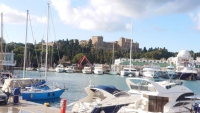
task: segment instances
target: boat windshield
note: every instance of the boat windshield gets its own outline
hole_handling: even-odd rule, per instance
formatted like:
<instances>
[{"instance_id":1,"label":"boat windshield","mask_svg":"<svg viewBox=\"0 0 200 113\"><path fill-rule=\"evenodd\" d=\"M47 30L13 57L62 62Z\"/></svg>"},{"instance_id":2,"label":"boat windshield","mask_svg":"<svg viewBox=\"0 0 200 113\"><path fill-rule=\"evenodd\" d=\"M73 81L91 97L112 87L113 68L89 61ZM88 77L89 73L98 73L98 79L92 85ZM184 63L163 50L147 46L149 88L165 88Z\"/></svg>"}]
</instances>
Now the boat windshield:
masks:
<instances>
[{"instance_id":1,"label":"boat windshield","mask_svg":"<svg viewBox=\"0 0 200 113\"><path fill-rule=\"evenodd\" d=\"M114 96L117 97L122 97L131 96L129 94L123 91L117 93L115 93Z\"/></svg>"},{"instance_id":2,"label":"boat windshield","mask_svg":"<svg viewBox=\"0 0 200 113\"><path fill-rule=\"evenodd\" d=\"M144 80L132 80L130 81L134 84L130 84L130 88L133 90L143 91L156 92L156 90L153 85L149 82Z\"/></svg>"}]
</instances>

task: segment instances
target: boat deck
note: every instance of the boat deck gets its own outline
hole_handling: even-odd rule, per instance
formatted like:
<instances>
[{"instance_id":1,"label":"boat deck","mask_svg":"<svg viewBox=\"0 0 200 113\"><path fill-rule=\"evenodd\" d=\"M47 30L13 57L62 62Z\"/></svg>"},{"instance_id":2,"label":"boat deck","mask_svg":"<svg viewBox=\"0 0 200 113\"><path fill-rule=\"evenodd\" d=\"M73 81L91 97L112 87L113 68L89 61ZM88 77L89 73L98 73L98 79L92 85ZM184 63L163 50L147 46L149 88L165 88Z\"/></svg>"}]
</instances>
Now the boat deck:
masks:
<instances>
[{"instance_id":1,"label":"boat deck","mask_svg":"<svg viewBox=\"0 0 200 113\"><path fill-rule=\"evenodd\" d=\"M18 104L13 104L12 99L13 98L10 98L8 104L6 105L0 104L0 113L58 113L60 112L60 108L51 107L47 107L41 104L36 103L28 101L22 100L20 100ZM72 113L73 112L65 111L68 113Z\"/></svg>"}]
</instances>

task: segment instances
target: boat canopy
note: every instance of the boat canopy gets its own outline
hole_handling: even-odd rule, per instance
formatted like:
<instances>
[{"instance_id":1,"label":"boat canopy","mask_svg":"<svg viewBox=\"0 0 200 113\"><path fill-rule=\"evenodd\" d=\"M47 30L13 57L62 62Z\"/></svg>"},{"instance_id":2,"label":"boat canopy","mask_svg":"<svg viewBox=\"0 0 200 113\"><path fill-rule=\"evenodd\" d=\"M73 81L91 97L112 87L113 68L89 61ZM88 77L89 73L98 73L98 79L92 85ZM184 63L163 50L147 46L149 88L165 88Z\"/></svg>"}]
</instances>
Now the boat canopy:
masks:
<instances>
[{"instance_id":1,"label":"boat canopy","mask_svg":"<svg viewBox=\"0 0 200 113\"><path fill-rule=\"evenodd\" d=\"M106 86L102 85L99 85L94 88L91 89L101 89L111 94L114 94L121 91L114 86L110 85Z\"/></svg>"},{"instance_id":2,"label":"boat canopy","mask_svg":"<svg viewBox=\"0 0 200 113\"><path fill-rule=\"evenodd\" d=\"M33 85L31 84L36 84L44 80L45 79L40 79L26 78L14 78L10 79L5 79L4 86L3 84L2 91L9 92L11 92L14 88L15 87L20 87L20 89L22 89L26 87Z\"/></svg>"}]
</instances>

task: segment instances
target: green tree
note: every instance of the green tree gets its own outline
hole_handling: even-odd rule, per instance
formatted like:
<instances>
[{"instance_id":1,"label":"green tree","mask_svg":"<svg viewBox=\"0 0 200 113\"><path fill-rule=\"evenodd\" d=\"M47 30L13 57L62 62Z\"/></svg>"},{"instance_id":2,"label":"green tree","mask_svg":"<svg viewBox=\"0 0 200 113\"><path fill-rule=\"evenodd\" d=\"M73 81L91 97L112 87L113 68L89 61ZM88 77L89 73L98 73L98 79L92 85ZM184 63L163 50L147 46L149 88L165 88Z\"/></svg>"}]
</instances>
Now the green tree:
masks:
<instances>
[{"instance_id":1,"label":"green tree","mask_svg":"<svg viewBox=\"0 0 200 113\"><path fill-rule=\"evenodd\" d=\"M85 55L83 53L79 53L73 57L72 62L73 63L78 63L78 61Z\"/></svg>"}]
</instances>

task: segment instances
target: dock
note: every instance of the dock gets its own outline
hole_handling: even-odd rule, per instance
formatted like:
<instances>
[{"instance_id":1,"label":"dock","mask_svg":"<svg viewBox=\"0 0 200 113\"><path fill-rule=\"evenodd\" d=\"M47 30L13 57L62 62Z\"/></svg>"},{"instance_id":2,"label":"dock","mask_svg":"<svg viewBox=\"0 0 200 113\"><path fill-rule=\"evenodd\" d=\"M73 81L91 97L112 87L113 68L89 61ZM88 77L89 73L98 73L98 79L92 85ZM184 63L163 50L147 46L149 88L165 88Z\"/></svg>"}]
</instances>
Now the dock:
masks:
<instances>
[{"instance_id":1,"label":"dock","mask_svg":"<svg viewBox=\"0 0 200 113\"><path fill-rule=\"evenodd\" d=\"M6 105L0 104L0 113L60 113L60 108L51 107L47 107L41 104L36 103L28 101L22 100L20 99L18 104L13 104L12 99L13 98L10 98L8 104ZM73 112L67 111L65 112L67 113L71 113Z\"/></svg>"}]
</instances>

